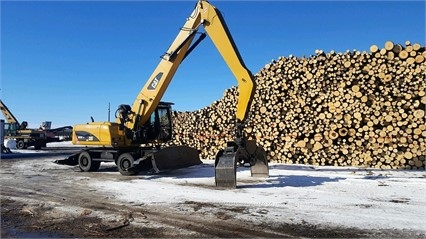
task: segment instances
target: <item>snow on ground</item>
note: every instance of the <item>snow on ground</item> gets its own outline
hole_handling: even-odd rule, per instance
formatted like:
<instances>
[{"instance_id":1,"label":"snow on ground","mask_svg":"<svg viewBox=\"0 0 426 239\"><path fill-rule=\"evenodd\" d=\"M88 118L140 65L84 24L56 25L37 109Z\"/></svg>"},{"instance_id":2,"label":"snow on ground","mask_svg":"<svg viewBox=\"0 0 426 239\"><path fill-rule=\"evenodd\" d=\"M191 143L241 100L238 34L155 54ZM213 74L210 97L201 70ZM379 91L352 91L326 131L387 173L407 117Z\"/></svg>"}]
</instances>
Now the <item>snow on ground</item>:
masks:
<instances>
[{"instance_id":1,"label":"snow on ground","mask_svg":"<svg viewBox=\"0 0 426 239\"><path fill-rule=\"evenodd\" d=\"M34 152L34 147L32 146L30 147L26 150L17 150L16 146L16 142L15 140L7 139L8 140L4 140L4 143L5 147L17 152ZM71 141L64 141L60 142L51 142L46 144L46 147L81 147L81 145L73 145ZM36 150L39 151L41 150Z\"/></svg>"},{"instance_id":2,"label":"snow on ground","mask_svg":"<svg viewBox=\"0 0 426 239\"><path fill-rule=\"evenodd\" d=\"M43 148L39 150L35 150L33 146L29 147L26 149L17 149L15 140L7 139L8 140L4 140L4 145L11 150L11 153L0 154L1 158L6 158L18 156L20 154L27 154L44 153L48 153L48 151L43 149ZM64 141L60 142L55 142L47 143L46 146L47 148L54 147L68 148L75 147L81 147L81 145L73 145L71 141Z\"/></svg>"},{"instance_id":3,"label":"snow on ground","mask_svg":"<svg viewBox=\"0 0 426 239\"><path fill-rule=\"evenodd\" d=\"M135 179L130 182L93 182L92 185L105 191L109 191L122 200L127 202L157 204L180 203L191 201L232 206L239 206L253 208L264 215L260 221L293 222L307 222L313 224L320 224L351 227L357 227L365 229L389 228L415 230L426 232L426 199L425 195L426 183L426 173L422 171L402 171L362 169L346 167L314 167L303 165L270 164L270 177L266 179L255 179L251 178L249 169L239 168L237 175L237 189L231 190L221 190L214 187L214 162L205 160L203 165L174 171L163 175L156 175Z\"/></svg>"},{"instance_id":4,"label":"snow on ground","mask_svg":"<svg viewBox=\"0 0 426 239\"><path fill-rule=\"evenodd\" d=\"M51 147L83 147L80 145L73 145L71 141L63 141L59 142L51 142L46 144L46 145L48 148Z\"/></svg>"},{"instance_id":5,"label":"snow on ground","mask_svg":"<svg viewBox=\"0 0 426 239\"><path fill-rule=\"evenodd\" d=\"M296 223L308 223L318 225L328 225L350 227L357 227L363 229L394 229L426 232L426 172L422 170L384 170L367 168L299 165L270 164L270 177L265 179L251 178L249 168L238 168L237 177L237 189L219 189L214 186L214 162L210 160L203 160L203 164L191 167L158 174L141 174L130 180L106 180L102 181L94 180L88 181L89 185L112 195L117 199L126 202L154 205L172 205L191 202L203 203L225 207L243 207L250 210L249 214L236 214L235 217L248 220L255 220L259 224L265 222ZM72 146L71 142L48 143L51 147L61 147ZM51 159L45 162L53 167L70 167L62 165L53 164ZM117 172L106 172L112 174L120 174Z\"/></svg>"}]
</instances>

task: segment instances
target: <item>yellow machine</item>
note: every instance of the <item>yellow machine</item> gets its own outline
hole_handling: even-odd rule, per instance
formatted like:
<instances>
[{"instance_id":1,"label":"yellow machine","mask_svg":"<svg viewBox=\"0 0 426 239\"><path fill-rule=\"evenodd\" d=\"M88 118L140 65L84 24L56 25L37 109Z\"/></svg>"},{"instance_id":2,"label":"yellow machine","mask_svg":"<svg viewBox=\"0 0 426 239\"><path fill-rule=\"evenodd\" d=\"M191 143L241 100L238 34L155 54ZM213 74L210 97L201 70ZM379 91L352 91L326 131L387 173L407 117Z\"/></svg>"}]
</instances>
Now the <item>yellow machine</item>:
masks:
<instances>
[{"instance_id":1,"label":"yellow machine","mask_svg":"<svg viewBox=\"0 0 426 239\"><path fill-rule=\"evenodd\" d=\"M75 125L73 129L73 144L101 147L86 149L78 154L70 157L67 162L57 162L68 164L79 164L82 171L94 171L98 169L101 161L114 161L121 173L127 175L136 173L140 168L152 168L158 171L163 169L189 166L201 163L197 150L184 146L161 148L159 145L170 140L172 136L171 103L161 102L160 101L178 67L188 54L205 38L206 34L201 32L198 39L193 42L201 26L203 27L238 81L239 97L237 104L235 141L228 143L228 147L218 153L215 164L216 185L223 187L235 187L237 162L245 166L250 166L253 176L269 176L268 163L265 151L257 146L255 142L246 140L243 133L243 128L253 97L255 89L255 84L252 74L245 66L230 34L222 16L218 10L208 2L204 0L200 0L169 48L161 58L160 62L148 80L139 93L132 105L120 105L116 113L116 122L92 122L87 124ZM157 146L153 147L140 146L152 144Z\"/></svg>"},{"instance_id":2,"label":"yellow machine","mask_svg":"<svg viewBox=\"0 0 426 239\"><path fill-rule=\"evenodd\" d=\"M46 136L46 132L42 130L32 129L27 128L28 124L25 120L21 124L4 103L0 99L0 109L5 119L4 128L4 139L12 139L16 141L16 147L19 149L25 149L34 145L34 149L41 149L42 147L46 147L46 143L50 142L48 137Z\"/></svg>"}]
</instances>

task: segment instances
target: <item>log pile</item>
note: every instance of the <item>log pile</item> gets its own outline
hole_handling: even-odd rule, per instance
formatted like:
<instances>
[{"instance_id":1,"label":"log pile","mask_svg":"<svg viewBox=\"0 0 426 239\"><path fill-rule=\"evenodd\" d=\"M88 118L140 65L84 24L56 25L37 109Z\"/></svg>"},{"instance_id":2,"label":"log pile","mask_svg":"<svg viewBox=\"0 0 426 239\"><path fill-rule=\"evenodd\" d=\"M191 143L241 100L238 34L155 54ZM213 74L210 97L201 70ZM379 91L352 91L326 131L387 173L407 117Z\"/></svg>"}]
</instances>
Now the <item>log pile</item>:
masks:
<instances>
[{"instance_id":1,"label":"log pile","mask_svg":"<svg viewBox=\"0 0 426 239\"><path fill-rule=\"evenodd\" d=\"M249 139L257 139L258 144L266 149L270 162L301 164L345 166L361 166L388 169L425 169L426 137L425 112L426 96L425 92L426 56L425 46L408 42L402 45L388 41L382 49L375 45L370 47L369 52L361 52L356 50L340 53L332 51L328 53L318 49L313 56L298 58L292 56L279 58L270 62L255 75L257 88L245 130ZM192 112L174 112L174 144L184 144L200 149L202 158L214 159L218 150L224 148L227 141L233 141L235 107L238 93L237 87L226 90L222 98L214 102L208 107Z\"/></svg>"}]
</instances>

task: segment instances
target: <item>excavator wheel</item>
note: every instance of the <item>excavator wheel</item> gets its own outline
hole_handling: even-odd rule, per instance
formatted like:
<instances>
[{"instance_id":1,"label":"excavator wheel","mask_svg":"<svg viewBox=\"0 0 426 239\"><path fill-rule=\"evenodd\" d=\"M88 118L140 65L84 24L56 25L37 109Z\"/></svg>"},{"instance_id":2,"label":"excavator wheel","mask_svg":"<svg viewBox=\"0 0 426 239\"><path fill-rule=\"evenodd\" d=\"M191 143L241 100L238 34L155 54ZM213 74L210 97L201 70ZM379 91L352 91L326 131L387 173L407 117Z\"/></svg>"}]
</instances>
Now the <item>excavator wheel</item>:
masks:
<instances>
[{"instance_id":1,"label":"excavator wheel","mask_svg":"<svg viewBox=\"0 0 426 239\"><path fill-rule=\"evenodd\" d=\"M94 161L91 156L88 152L81 152L79 155L78 160L78 164L81 171L88 172L96 171L99 169L101 162L99 161Z\"/></svg>"},{"instance_id":2,"label":"excavator wheel","mask_svg":"<svg viewBox=\"0 0 426 239\"><path fill-rule=\"evenodd\" d=\"M18 140L17 139L16 144L17 149L26 149L26 146L24 140Z\"/></svg>"},{"instance_id":3,"label":"excavator wheel","mask_svg":"<svg viewBox=\"0 0 426 239\"><path fill-rule=\"evenodd\" d=\"M122 153L118 158L116 164L118 168L119 171L122 175L129 176L137 174L137 172L130 170L128 170L128 169L133 167L134 163L134 159L132 155L128 153Z\"/></svg>"}]
</instances>

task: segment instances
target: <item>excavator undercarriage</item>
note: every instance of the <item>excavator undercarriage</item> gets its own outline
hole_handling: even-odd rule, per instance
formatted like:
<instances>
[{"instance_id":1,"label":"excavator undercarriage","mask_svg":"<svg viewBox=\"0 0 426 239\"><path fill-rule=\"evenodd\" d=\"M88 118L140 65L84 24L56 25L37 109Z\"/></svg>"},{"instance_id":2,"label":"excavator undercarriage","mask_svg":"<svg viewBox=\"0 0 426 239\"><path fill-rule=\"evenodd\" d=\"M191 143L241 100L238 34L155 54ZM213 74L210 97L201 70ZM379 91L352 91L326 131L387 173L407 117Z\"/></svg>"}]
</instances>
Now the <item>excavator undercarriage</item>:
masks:
<instances>
[{"instance_id":1,"label":"excavator undercarriage","mask_svg":"<svg viewBox=\"0 0 426 239\"><path fill-rule=\"evenodd\" d=\"M115 162L120 173L127 176L131 175L135 175L142 171L151 171L158 173L167 170L182 168L197 165L202 163L199 157L199 153L196 149L186 146L171 146L163 148L158 147L145 147L141 147L122 149L107 148L103 147L91 148L86 149L81 152L71 155L65 159L53 161L58 164L74 166L78 165L83 172L98 171L101 162Z\"/></svg>"}]
</instances>

